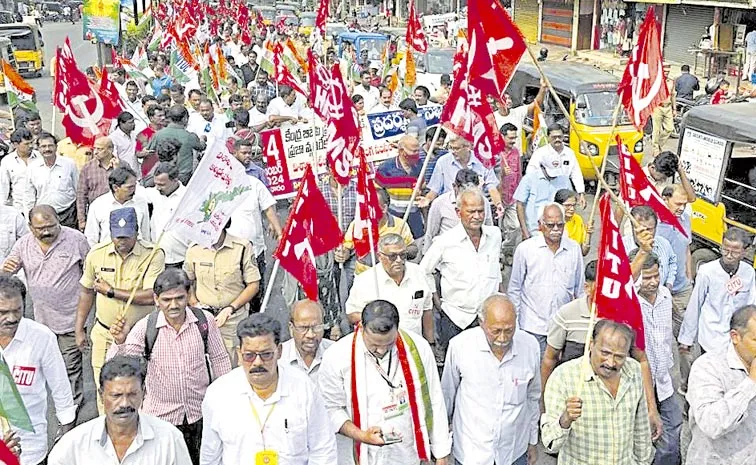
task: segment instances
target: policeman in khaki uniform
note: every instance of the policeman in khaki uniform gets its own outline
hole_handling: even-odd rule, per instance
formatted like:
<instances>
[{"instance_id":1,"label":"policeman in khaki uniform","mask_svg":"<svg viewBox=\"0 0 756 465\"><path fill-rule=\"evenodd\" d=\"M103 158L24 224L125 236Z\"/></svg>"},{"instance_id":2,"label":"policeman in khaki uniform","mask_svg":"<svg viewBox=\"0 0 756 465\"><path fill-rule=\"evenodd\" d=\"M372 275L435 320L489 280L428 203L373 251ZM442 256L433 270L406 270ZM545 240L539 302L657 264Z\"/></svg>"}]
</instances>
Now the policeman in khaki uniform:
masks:
<instances>
[{"instance_id":1,"label":"policeman in khaki uniform","mask_svg":"<svg viewBox=\"0 0 756 465\"><path fill-rule=\"evenodd\" d=\"M236 351L239 342L236 333L237 324L249 315L249 303L258 292L261 278L251 242L226 233L232 221L229 219L217 242L208 248L195 244L188 249L183 267L193 284L189 300L190 305L206 308L214 314L216 323L219 328L232 363L232 367L236 367L238 363Z\"/></svg>"},{"instance_id":2,"label":"policeman in khaki uniform","mask_svg":"<svg viewBox=\"0 0 756 465\"><path fill-rule=\"evenodd\" d=\"M77 345L83 350L88 346L85 325L96 296L96 313L91 333L92 347L92 366L96 386L98 407L100 414L104 412L99 392L99 376L108 350L113 341L109 328L121 315L133 289L139 279L143 276L141 285L135 294L131 305L124 315L126 327L131 328L139 320L154 310L153 284L164 268L165 253L159 249L153 254L154 245L138 239L138 223L137 214L133 206L115 210L110 213L110 223L111 241L100 243L94 246L86 257L82 277L80 281L81 289L77 311L75 334Z\"/></svg>"}]
</instances>

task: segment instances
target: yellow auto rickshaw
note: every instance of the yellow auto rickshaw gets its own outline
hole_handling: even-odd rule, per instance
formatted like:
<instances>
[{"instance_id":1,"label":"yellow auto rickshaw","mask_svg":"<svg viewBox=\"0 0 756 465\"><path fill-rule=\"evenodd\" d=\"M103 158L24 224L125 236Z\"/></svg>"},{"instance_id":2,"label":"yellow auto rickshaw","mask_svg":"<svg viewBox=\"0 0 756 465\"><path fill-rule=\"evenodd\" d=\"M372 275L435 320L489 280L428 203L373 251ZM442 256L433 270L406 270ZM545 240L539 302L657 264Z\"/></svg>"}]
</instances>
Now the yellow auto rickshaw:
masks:
<instances>
[{"instance_id":1,"label":"yellow auto rickshaw","mask_svg":"<svg viewBox=\"0 0 756 465\"><path fill-rule=\"evenodd\" d=\"M37 77L41 76L44 65L44 42L39 28L35 25L20 23L14 23L12 24L0 24L0 37L4 37L10 39L15 50L15 56L18 72L23 75L32 75Z\"/></svg>"},{"instance_id":2,"label":"yellow auto rickshaw","mask_svg":"<svg viewBox=\"0 0 756 465\"><path fill-rule=\"evenodd\" d=\"M718 258L724 232L729 227L738 227L751 234L756 234L756 122L753 117L756 113L756 103L734 103L730 104L694 106L684 115L678 145L678 156L697 195L697 199L692 205L692 221L693 241L691 246L693 270L697 270L698 265ZM754 248L749 248L748 262L754 263Z\"/></svg>"},{"instance_id":3,"label":"yellow auto rickshaw","mask_svg":"<svg viewBox=\"0 0 756 465\"><path fill-rule=\"evenodd\" d=\"M623 110L613 135L611 135L612 117L618 101L617 88L620 81L616 76L586 64L559 61L541 63L542 68L569 113L569 119L565 118L557 103L550 94L544 101L543 113L547 124L557 123L562 127L569 140L565 141L575 153L579 165L586 180L597 180L597 175L588 156L592 157L596 166L601 166L608 145L609 160L606 167L605 178L609 184L615 185L618 177L616 135L620 135L623 143L638 161L642 161L644 149L643 134L633 126ZM533 64L520 63L508 87L507 92L516 106L532 102L540 89L541 75ZM527 137L523 137L522 153L529 157L532 150L529 146L532 129L532 120L528 119L524 128Z\"/></svg>"}]
</instances>

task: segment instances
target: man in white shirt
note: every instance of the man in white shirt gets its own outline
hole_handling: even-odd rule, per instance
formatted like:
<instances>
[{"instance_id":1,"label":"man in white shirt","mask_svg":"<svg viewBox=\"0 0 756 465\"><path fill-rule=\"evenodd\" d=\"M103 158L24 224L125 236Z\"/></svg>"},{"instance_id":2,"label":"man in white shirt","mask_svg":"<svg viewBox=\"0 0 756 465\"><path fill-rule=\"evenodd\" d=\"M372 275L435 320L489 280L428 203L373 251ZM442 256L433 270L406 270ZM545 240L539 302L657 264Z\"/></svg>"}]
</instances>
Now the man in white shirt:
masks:
<instances>
[{"instance_id":1,"label":"man in white shirt","mask_svg":"<svg viewBox=\"0 0 756 465\"><path fill-rule=\"evenodd\" d=\"M422 335L431 344L435 344L433 335L432 292L427 283L424 272L419 265L407 262L407 247L401 235L392 233L382 235L378 242L378 257L380 264L356 276L346 303L346 311L349 322L353 325L360 321L362 311L367 304L379 298L389 301L398 308L400 316L400 329Z\"/></svg>"},{"instance_id":2,"label":"man in white shirt","mask_svg":"<svg viewBox=\"0 0 756 465\"><path fill-rule=\"evenodd\" d=\"M337 341L325 354L319 376L319 387L327 408L331 432L338 432L337 439L339 454L337 465L352 465L356 463L355 456L361 465L395 464L416 465L429 461L432 453L436 460L436 465L448 465L451 446L447 416L433 352L428 343L416 334L399 330L399 312L393 304L384 300L376 300L367 305L362 313L361 322L353 334Z\"/></svg>"},{"instance_id":3,"label":"man in white shirt","mask_svg":"<svg viewBox=\"0 0 756 465\"><path fill-rule=\"evenodd\" d=\"M279 362L282 352L280 323L263 312L251 315L238 324L237 330L240 346L236 349L241 366L224 375L209 386L202 407L204 421L201 446L200 465L286 464L291 465L335 465L337 457L335 436L329 427L327 412L322 399L312 381L300 370Z\"/></svg>"},{"instance_id":4,"label":"man in white shirt","mask_svg":"<svg viewBox=\"0 0 756 465\"><path fill-rule=\"evenodd\" d=\"M123 111L118 116L116 129L112 131L109 137L113 144L114 154L120 161L122 166L127 165L136 173L142 174L136 155L136 143L135 118L129 111ZM142 176L138 176L138 179Z\"/></svg>"},{"instance_id":5,"label":"man in white shirt","mask_svg":"<svg viewBox=\"0 0 756 465\"><path fill-rule=\"evenodd\" d=\"M233 127L226 127L229 120L224 113L216 114L214 111L213 103L209 100L205 98L200 101L199 107L199 111L190 115L186 129L195 134L206 143L207 147L212 147L214 142L218 140L225 142L229 137L233 136Z\"/></svg>"},{"instance_id":6,"label":"man in white shirt","mask_svg":"<svg viewBox=\"0 0 756 465\"><path fill-rule=\"evenodd\" d=\"M144 397L146 370L142 359L132 357L117 356L104 364L99 379L105 413L77 427L62 437L52 450L47 465L94 465L113 464L188 465L192 463L182 435L176 427L165 421L140 411Z\"/></svg>"},{"instance_id":7,"label":"man in white shirt","mask_svg":"<svg viewBox=\"0 0 756 465\"><path fill-rule=\"evenodd\" d=\"M369 110L367 105L365 105L366 111L369 113L377 113L398 110L399 108L395 105L392 104L392 99L393 95L391 90L386 87L381 87L378 102L371 108Z\"/></svg>"},{"instance_id":8,"label":"man in white shirt","mask_svg":"<svg viewBox=\"0 0 756 465\"><path fill-rule=\"evenodd\" d=\"M110 213L115 210L127 207L133 207L137 213L139 238L146 240L151 239L150 226L150 221L147 203L143 197L135 195L137 178L135 173L129 167L119 166L110 173L108 177L110 192L102 195L94 200L89 207L84 233L91 247L100 242L106 242L110 240Z\"/></svg>"},{"instance_id":9,"label":"man in white shirt","mask_svg":"<svg viewBox=\"0 0 756 465\"><path fill-rule=\"evenodd\" d=\"M256 96L254 103L254 107L249 110L249 127L255 132L257 132L274 127L270 122L267 114L268 102L267 96L261 93Z\"/></svg>"},{"instance_id":10,"label":"man in white shirt","mask_svg":"<svg viewBox=\"0 0 756 465\"><path fill-rule=\"evenodd\" d=\"M297 94L291 87L284 85L279 85L279 96L271 100L267 109L267 114L270 124L276 126L283 126L295 124L302 122L306 124L307 120L302 111L301 105L297 101Z\"/></svg>"},{"instance_id":11,"label":"man in white shirt","mask_svg":"<svg viewBox=\"0 0 756 465\"><path fill-rule=\"evenodd\" d=\"M517 317L514 305L504 294L494 294L484 301L478 316L480 327L467 329L450 341L441 383L447 408L452 418L453 454L458 464L469 465L509 464L524 465L536 462L540 411L539 399L541 394L540 356L538 343L533 336L517 328Z\"/></svg>"},{"instance_id":12,"label":"man in white shirt","mask_svg":"<svg viewBox=\"0 0 756 465\"><path fill-rule=\"evenodd\" d=\"M74 161L69 158L56 155L57 140L51 133L43 132L38 138L38 146L41 157L31 161L28 167L27 173L29 193L27 198L29 202L26 207L25 212L37 205L49 205L56 211L61 225L77 229L76 196L76 189L78 185L79 172Z\"/></svg>"},{"instance_id":13,"label":"man in white shirt","mask_svg":"<svg viewBox=\"0 0 756 465\"><path fill-rule=\"evenodd\" d=\"M692 294L685 313L678 338L681 353L688 355L693 344L697 341L704 352L720 352L727 346L729 335L729 323L734 311L744 306L756 304L756 275L752 266L743 260L751 242L745 232L735 227L729 227L723 237L721 249L721 258L701 265L698 269Z\"/></svg>"},{"instance_id":14,"label":"man in white shirt","mask_svg":"<svg viewBox=\"0 0 756 465\"><path fill-rule=\"evenodd\" d=\"M557 124L548 125L547 132L549 144L535 150L531 157L526 169L526 174L533 172L537 172L541 170L542 160L547 159L558 158L560 162L561 172L557 175L568 176L571 180L578 195L578 203L581 209L586 207L585 194L585 184L581 169L577 161L576 156L573 150L564 144L564 130Z\"/></svg>"},{"instance_id":15,"label":"man in white shirt","mask_svg":"<svg viewBox=\"0 0 756 465\"><path fill-rule=\"evenodd\" d=\"M564 212L560 204L552 203L545 206L539 216L539 229L541 233L522 242L515 250L510 280L507 293L517 310L519 327L536 337L540 345L542 355L545 350L549 323L559 308L581 296L584 291L584 266L581 246L564 234Z\"/></svg>"},{"instance_id":16,"label":"man in white shirt","mask_svg":"<svg viewBox=\"0 0 756 465\"><path fill-rule=\"evenodd\" d=\"M0 364L5 364L12 375L24 406L29 416L34 432L21 429L16 430L21 446L21 463L25 465L37 465L43 462L48 452L47 418L48 408L47 400L49 387L55 406L56 415L63 433L73 429L77 407L74 403L65 365L53 332L44 325L23 317L27 289L17 277L0 276Z\"/></svg>"},{"instance_id":17,"label":"man in white shirt","mask_svg":"<svg viewBox=\"0 0 756 465\"><path fill-rule=\"evenodd\" d=\"M360 77L361 81L360 85L356 86L353 91L352 96L359 95L363 97L364 101L364 107L365 111L370 112L374 106L378 104L380 97L380 93L379 89L371 85L371 75L370 71L366 70L360 73Z\"/></svg>"},{"instance_id":18,"label":"man in white shirt","mask_svg":"<svg viewBox=\"0 0 756 465\"><path fill-rule=\"evenodd\" d=\"M42 157L33 147L33 135L27 128L18 128L10 135L10 142L14 145L14 150L4 157L0 163L0 202L15 208L25 216L28 212L27 207L29 203L25 198L28 194L27 173L29 162Z\"/></svg>"},{"instance_id":19,"label":"man in white shirt","mask_svg":"<svg viewBox=\"0 0 756 465\"><path fill-rule=\"evenodd\" d=\"M512 108L513 103L510 95L506 92L503 96L503 101L495 101L497 110L494 114L497 129L499 129L506 123L511 123L517 128L516 139L514 145L521 153L524 149L522 143L522 127L527 117L533 115L534 109L537 104L542 109L545 95L548 89L544 81L542 83L538 93L535 98L531 103L522 105Z\"/></svg>"},{"instance_id":20,"label":"man in white shirt","mask_svg":"<svg viewBox=\"0 0 756 465\"><path fill-rule=\"evenodd\" d=\"M261 297L264 293L265 285L264 277L266 270L265 254L266 248L263 230L262 215L264 213L268 222L268 230L275 240L281 239L282 229L276 211L276 202L272 195L262 182L251 174L248 174L252 187L245 201L231 213L231 224L228 229L228 233L251 242L261 278L259 291L251 303L251 312L260 311ZM245 158L244 152L236 150L234 155L245 167L250 160Z\"/></svg>"},{"instance_id":21,"label":"man in white shirt","mask_svg":"<svg viewBox=\"0 0 756 465\"><path fill-rule=\"evenodd\" d=\"M186 192L186 188L178 179L178 168L174 163L161 162L157 167L154 173L155 188L145 189L144 193L148 203L153 204L153 213L150 220L151 242L158 245L165 253L165 259L166 267L182 268L188 245L186 241L176 235L174 231L164 231L167 223L172 217Z\"/></svg>"},{"instance_id":22,"label":"man in white shirt","mask_svg":"<svg viewBox=\"0 0 756 465\"><path fill-rule=\"evenodd\" d=\"M440 313L436 356L439 362L443 361L449 340L475 323L478 309L484 299L501 289L502 278L500 268L501 232L497 227L484 225L485 211L484 204L486 200L478 187L467 187L457 197L456 207L461 223L440 236L431 245L420 264L425 273L428 286L432 291L436 289L434 274L437 269L440 273L441 298L434 292L433 298L434 306Z\"/></svg>"},{"instance_id":23,"label":"man in white shirt","mask_svg":"<svg viewBox=\"0 0 756 465\"><path fill-rule=\"evenodd\" d=\"M323 309L320 303L306 299L295 302L291 309L289 328L292 338L282 344L282 362L300 369L306 373L313 382L317 384L318 373L324 352L334 343L330 340L323 337L327 328L324 324Z\"/></svg>"}]
</instances>

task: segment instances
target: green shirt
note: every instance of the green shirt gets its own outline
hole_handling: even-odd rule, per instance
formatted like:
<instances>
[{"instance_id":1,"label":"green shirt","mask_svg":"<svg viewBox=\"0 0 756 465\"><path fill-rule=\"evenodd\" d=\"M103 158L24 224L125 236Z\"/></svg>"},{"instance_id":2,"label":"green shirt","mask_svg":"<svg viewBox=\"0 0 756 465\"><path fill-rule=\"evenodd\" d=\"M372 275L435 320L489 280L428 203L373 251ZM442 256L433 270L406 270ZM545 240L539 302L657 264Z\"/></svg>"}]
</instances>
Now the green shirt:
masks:
<instances>
[{"instance_id":1,"label":"green shirt","mask_svg":"<svg viewBox=\"0 0 756 465\"><path fill-rule=\"evenodd\" d=\"M585 356L561 364L548 379L544 394L545 412L541 418L541 433L544 446L551 452L559 452L558 465L646 465L651 463L654 457L648 413L639 362L627 357L620 371L620 381L616 397L612 397L607 388L597 375L589 368L584 372L582 366ZM567 429L563 429L558 422L566 407L566 400L573 395L582 398L582 415Z\"/></svg>"},{"instance_id":2,"label":"green shirt","mask_svg":"<svg viewBox=\"0 0 756 465\"><path fill-rule=\"evenodd\" d=\"M155 150L159 142L168 139L174 139L181 143L181 147L178 154L177 166L179 170L179 178L185 185L193 172L194 150L201 151L206 148L205 143L201 141L197 135L186 130L185 128L177 126L172 123L169 126L158 131L150 141L147 147L148 150Z\"/></svg>"}]
</instances>

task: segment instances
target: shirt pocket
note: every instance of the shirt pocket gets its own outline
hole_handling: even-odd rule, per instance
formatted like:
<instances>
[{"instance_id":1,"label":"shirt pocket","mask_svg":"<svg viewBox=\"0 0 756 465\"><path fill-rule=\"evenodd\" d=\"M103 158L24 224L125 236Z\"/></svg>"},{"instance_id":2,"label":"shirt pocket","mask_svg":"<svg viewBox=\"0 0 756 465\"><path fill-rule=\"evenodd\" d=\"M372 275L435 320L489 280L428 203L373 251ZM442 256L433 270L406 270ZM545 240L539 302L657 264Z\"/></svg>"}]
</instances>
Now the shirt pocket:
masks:
<instances>
[{"instance_id":1,"label":"shirt pocket","mask_svg":"<svg viewBox=\"0 0 756 465\"><path fill-rule=\"evenodd\" d=\"M242 282L241 266L239 262L231 263L220 263L216 260L215 269L215 277L218 285L227 287L240 285Z\"/></svg>"},{"instance_id":2,"label":"shirt pocket","mask_svg":"<svg viewBox=\"0 0 756 465\"><path fill-rule=\"evenodd\" d=\"M308 434L307 423L302 415L298 413L298 415L287 417L284 421L284 430L286 437L286 442L291 456L306 456L308 449Z\"/></svg>"},{"instance_id":3,"label":"shirt pocket","mask_svg":"<svg viewBox=\"0 0 756 465\"><path fill-rule=\"evenodd\" d=\"M534 375L532 371L525 369L516 369L511 372L509 388L509 392L504 397L504 401L508 404L519 405L524 403L526 399L528 386Z\"/></svg>"}]
</instances>

